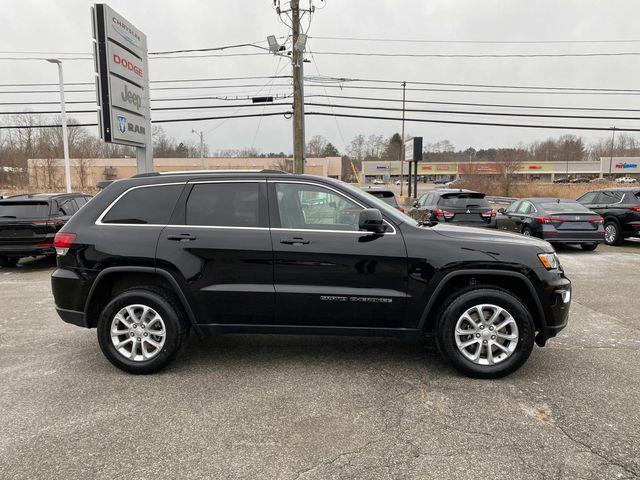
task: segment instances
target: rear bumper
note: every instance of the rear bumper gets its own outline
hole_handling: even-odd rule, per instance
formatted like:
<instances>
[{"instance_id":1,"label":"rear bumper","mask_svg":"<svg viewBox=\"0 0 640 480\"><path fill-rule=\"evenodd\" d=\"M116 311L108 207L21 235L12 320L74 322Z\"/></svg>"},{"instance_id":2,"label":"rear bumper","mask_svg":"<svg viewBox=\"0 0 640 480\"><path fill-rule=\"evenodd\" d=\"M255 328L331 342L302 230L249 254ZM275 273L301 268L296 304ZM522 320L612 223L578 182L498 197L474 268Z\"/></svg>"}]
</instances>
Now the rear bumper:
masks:
<instances>
[{"instance_id":1,"label":"rear bumper","mask_svg":"<svg viewBox=\"0 0 640 480\"><path fill-rule=\"evenodd\" d=\"M592 231L563 231L554 229L554 231L545 231L543 230L541 238L552 243L604 243L604 230L600 227L598 230Z\"/></svg>"},{"instance_id":2,"label":"rear bumper","mask_svg":"<svg viewBox=\"0 0 640 480\"><path fill-rule=\"evenodd\" d=\"M55 248L52 246L43 246L24 244L22 245L18 244L4 245L0 244L0 255L11 257L20 257L44 255L50 255L55 254Z\"/></svg>"},{"instance_id":3,"label":"rear bumper","mask_svg":"<svg viewBox=\"0 0 640 480\"><path fill-rule=\"evenodd\" d=\"M73 310L69 310L56 307L56 310L61 319L65 322L81 327L90 328L86 320L86 315L82 312L77 311Z\"/></svg>"}]
</instances>

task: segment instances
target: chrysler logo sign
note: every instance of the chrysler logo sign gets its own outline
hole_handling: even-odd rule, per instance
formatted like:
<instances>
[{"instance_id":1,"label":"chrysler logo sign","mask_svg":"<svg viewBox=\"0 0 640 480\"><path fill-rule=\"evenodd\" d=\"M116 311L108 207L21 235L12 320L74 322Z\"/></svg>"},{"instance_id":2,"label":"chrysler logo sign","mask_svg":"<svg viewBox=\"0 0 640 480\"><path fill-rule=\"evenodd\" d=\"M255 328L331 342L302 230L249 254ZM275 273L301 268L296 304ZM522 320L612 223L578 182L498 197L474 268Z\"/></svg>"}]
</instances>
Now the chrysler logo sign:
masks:
<instances>
[{"instance_id":1,"label":"chrysler logo sign","mask_svg":"<svg viewBox=\"0 0 640 480\"><path fill-rule=\"evenodd\" d=\"M120 19L113 15L112 19L112 23L114 30L130 43L138 47L141 40L140 35L133 29L128 25Z\"/></svg>"}]
</instances>

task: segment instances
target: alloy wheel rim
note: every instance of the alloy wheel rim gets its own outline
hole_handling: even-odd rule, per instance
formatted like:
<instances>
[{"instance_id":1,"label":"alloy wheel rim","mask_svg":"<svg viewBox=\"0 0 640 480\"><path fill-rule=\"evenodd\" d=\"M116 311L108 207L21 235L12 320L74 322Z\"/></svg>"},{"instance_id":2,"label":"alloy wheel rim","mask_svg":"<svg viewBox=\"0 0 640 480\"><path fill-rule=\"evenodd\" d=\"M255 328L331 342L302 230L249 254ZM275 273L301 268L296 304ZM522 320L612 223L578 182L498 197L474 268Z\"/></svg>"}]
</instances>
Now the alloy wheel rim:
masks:
<instances>
[{"instance_id":1,"label":"alloy wheel rim","mask_svg":"<svg viewBox=\"0 0 640 480\"><path fill-rule=\"evenodd\" d=\"M527 236L531 236L531 231L529 229L526 229L523 231L523 235Z\"/></svg>"},{"instance_id":2,"label":"alloy wheel rim","mask_svg":"<svg viewBox=\"0 0 640 480\"><path fill-rule=\"evenodd\" d=\"M468 309L460 316L455 326L455 339L458 350L465 358L477 365L490 366L503 362L513 354L518 344L519 338L517 323L511 314L505 309L499 306L491 304L479 304Z\"/></svg>"},{"instance_id":3,"label":"alloy wheel rim","mask_svg":"<svg viewBox=\"0 0 640 480\"><path fill-rule=\"evenodd\" d=\"M166 338L166 331L165 324L161 316L151 307L140 304L132 304L121 309L113 318L110 328L110 334L112 343L118 353L129 360L140 362L147 361L153 358L162 351Z\"/></svg>"},{"instance_id":4,"label":"alloy wheel rim","mask_svg":"<svg viewBox=\"0 0 640 480\"><path fill-rule=\"evenodd\" d=\"M615 226L611 224L610 224L605 227L605 239L607 243L613 243L615 240L617 235L617 231Z\"/></svg>"}]
</instances>

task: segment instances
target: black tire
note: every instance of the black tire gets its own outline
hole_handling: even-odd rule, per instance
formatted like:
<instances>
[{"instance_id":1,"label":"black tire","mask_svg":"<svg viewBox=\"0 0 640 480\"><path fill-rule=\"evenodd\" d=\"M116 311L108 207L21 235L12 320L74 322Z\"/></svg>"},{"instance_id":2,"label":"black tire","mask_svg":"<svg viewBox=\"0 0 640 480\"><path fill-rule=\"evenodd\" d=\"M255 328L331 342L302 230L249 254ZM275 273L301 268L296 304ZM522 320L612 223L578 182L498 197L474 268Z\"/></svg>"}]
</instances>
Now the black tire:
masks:
<instances>
[{"instance_id":1,"label":"black tire","mask_svg":"<svg viewBox=\"0 0 640 480\"><path fill-rule=\"evenodd\" d=\"M581 243L580 245L583 250L588 251L593 251L597 248L598 244L596 243Z\"/></svg>"},{"instance_id":2,"label":"black tire","mask_svg":"<svg viewBox=\"0 0 640 480\"><path fill-rule=\"evenodd\" d=\"M522 228L522 235L529 236L534 236L531 228L527 226L526 226Z\"/></svg>"},{"instance_id":3,"label":"black tire","mask_svg":"<svg viewBox=\"0 0 640 480\"><path fill-rule=\"evenodd\" d=\"M0 256L0 267L15 267L20 259L19 257L12 257Z\"/></svg>"},{"instance_id":4,"label":"black tire","mask_svg":"<svg viewBox=\"0 0 640 480\"><path fill-rule=\"evenodd\" d=\"M103 353L112 364L124 371L135 374L147 374L154 373L162 369L181 354L184 348L189 332L189 323L184 314L181 306L171 293L163 289L151 286L140 286L121 292L104 307L100 315L97 326L97 335L99 344ZM165 342L160 352L148 360L136 361L130 359L118 352L111 339L111 323L116 314L123 308L134 304L139 304L151 307L160 315L165 325L166 335Z\"/></svg>"},{"instance_id":5,"label":"black tire","mask_svg":"<svg viewBox=\"0 0 640 480\"><path fill-rule=\"evenodd\" d=\"M615 232L613 239L608 239L608 237L605 233L605 243L608 245L619 245L623 239L620 226L618 222L614 220L606 221L604 227L606 233L607 228L612 228Z\"/></svg>"},{"instance_id":6,"label":"black tire","mask_svg":"<svg viewBox=\"0 0 640 480\"><path fill-rule=\"evenodd\" d=\"M534 345L535 329L533 319L526 306L517 298L505 290L490 286L469 287L471 288L452 294L445 302L434 329L434 334L439 350L452 366L465 375L476 378L489 379L504 377L515 371L523 365L530 355ZM495 365L480 365L465 357L457 347L455 339L455 330L457 321L465 311L478 304L492 304L505 309L511 314L516 323L518 330L518 342L513 353L508 357Z\"/></svg>"}]
</instances>

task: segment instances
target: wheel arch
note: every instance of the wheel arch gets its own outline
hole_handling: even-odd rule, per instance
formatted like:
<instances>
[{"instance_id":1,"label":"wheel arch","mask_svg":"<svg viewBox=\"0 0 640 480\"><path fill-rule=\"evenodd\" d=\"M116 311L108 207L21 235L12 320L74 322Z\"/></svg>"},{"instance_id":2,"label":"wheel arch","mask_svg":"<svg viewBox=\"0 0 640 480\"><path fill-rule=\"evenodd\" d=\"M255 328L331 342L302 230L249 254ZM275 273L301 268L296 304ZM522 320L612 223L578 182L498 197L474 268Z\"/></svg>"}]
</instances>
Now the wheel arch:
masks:
<instances>
[{"instance_id":1,"label":"wheel arch","mask_svg":"<svg viewBox=\"0 0 640 480\"><path fill-rule=\"evenodd\" d=\"M151 267L131 267L110 267L103 270L98 274L91 287L85 303L85 314L89 327L95 327L102 307L117 293L132 287L142 285L151 285L163 288L174 294L194 329L201 335L198 325L197 318L177 280L167 271Z\"/></svg>"},{"instance_id":2,"label":"wheel arch","mask_svg":"<svg viewBox=\"0 0 640 480\"><path fill-rule=\"evenodd\" d=\"M431 329L442 309L442 301L454 291L466 288L470 285L478 284L478 288L490 286L502 288L519 298L529 310L533 318L536 330L541 330L546 324L544 310L534 286L527 276L519 272L499 270L459 270L447 273L440 281L434 290L421 316L418 328L424 331Z\"/></svg>"}]
</instances>

